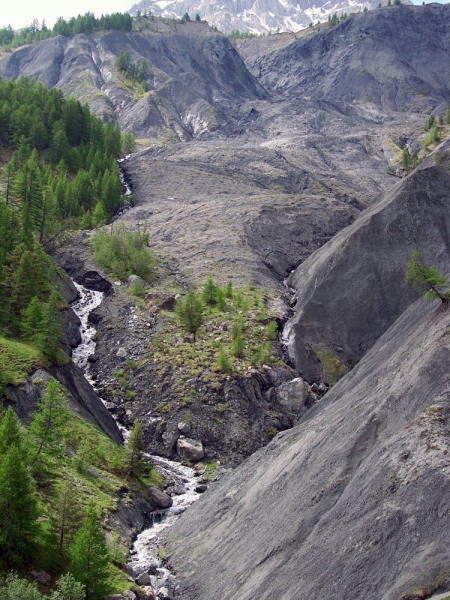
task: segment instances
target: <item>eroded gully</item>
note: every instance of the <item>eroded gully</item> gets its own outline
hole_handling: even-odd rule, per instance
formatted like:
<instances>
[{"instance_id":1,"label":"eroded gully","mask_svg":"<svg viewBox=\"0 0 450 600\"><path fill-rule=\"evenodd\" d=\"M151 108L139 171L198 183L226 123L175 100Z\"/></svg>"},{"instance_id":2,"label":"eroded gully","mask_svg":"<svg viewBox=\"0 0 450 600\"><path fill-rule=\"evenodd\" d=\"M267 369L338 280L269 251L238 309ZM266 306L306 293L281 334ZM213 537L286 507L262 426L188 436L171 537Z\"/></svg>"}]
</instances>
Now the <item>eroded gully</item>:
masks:
<instances>
[{"instance_id":1,"label":"eroded gully","mask_svg":"<svg viewBox=\"0 0 450 600\"><path fill-rule=\"evenodd\" d=\"M177 584L175 578L161 562L160 539L161 532L172 524L200 495L194 490L199 484L199 476L189 467L158 456L151 456L152 461L165 480L171 480L171 485L173 505L165 510L156 511L152 516L152 525L138 535L130 551L128 563L132 570L134 578L144 585L150 584L159 598L170 600L176 595ZM72 359L83 371L85 377L95 389L98 382L94 382L91 376L89 358L95 351L95 340L96 330L89 322L89 314L100 305L105 293L91 290L75 283L80 298L72 304L72 308L81 321L80 331L82 340L78 347L73 351ZM118 423L125 440L128 436L128 430Z\"/></svg>"}]
</instances>

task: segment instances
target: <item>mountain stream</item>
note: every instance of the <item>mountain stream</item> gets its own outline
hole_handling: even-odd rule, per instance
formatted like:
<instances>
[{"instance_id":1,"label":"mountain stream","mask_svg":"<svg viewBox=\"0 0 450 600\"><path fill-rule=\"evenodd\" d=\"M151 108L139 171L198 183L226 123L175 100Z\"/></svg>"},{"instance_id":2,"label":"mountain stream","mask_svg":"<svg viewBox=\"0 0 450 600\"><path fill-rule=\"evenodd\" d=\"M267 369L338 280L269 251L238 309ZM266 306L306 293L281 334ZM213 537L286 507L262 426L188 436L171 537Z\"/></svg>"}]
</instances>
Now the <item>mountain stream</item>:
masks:
<instances>
[{"instance_id":1,"label":"mountain stream","mask_svg":"<svg viewBox=\"0 0 450 600\"><path fill-rule=\"evenodd\" d=\"M142 531L137 537L131 549L128 564L132 569L135 578L141 576L141 580L144 585L148 584L148 579L159 598L168 599L173 598L176 588L176 578L162 564L160 558L160 533L175 522L178 516L200 496L195 490L201 476L197 474L189 467L158 456L150 456L156 469L160 472L164 479L172 482L171 488L176 492L172 495L173 505L168 509L156 511L152 514L152 522L149 528ZM95 329L89 322L89 314L100 305L104 297L104 293L91 290L75 283L80 298L72 304L72 308L81 321L80 331L82 340L78 347L73 351L72 360L83 370L85 377L95 390L95 383L90 375L89 362L89 356L95 352ZM128 436L128 432L122 425L118 424L125 440ZM150 576L144 584L146 577L142 577L146 572Z\"/></svg>"}]
</instances>

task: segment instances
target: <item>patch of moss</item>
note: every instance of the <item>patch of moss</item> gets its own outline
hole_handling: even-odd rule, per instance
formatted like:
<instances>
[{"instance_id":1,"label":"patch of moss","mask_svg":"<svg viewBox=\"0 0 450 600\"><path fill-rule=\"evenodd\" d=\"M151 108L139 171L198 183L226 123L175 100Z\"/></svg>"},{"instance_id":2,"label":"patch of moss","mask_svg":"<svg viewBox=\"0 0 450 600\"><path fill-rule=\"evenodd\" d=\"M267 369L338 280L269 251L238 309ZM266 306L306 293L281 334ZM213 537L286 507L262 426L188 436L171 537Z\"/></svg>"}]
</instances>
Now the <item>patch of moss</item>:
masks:
<instances>
[{"instance_id":1,"label":"patch of moss","mask_svg":"<svg viewBox=\"0 0 450 600\"><path fill-rule=\"evenodd\" d=\"M322 365L323 375L324 381L330 385L334 385L337 381L345 375L347 371L347 367L342 362L337 354L333 350L325 348L316 348L315 351Z\"/></svg>"}]
</instances>

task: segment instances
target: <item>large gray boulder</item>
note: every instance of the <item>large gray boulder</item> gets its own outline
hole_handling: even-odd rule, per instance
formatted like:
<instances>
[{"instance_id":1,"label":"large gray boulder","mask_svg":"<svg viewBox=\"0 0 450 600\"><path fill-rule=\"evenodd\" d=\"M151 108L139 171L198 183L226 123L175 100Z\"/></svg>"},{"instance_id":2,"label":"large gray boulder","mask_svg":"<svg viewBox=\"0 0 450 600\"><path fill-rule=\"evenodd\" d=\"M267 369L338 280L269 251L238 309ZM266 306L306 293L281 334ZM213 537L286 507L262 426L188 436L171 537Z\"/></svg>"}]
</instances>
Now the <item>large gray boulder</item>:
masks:
<instances>
[{"instance_id":1,"label":"large gray boulder","mask_svg":"<svg viewBox=\"0 0 450 600\"><path fill-rule=\"evenodd\" d=\"M177 452L179 457L189 462L198 462L204 458L204 450L203 445L201 441L182 437L177 440Z\"/></svg>"},{"instance_id":2,"label":"large gray boulder","mask_svg":"<svg viewBox=\"0 0 450 600\"><path fill-rule=\"evenodd\" d=\"M289 282L297 291L296 313L286 325L283 335L290 355L302 377L310 382L326 379L324 353L333 361L333 355L347 367L352 368L375 342L418 296L405 281L406 268L413 249L419 249L424 261L447 272L450 247L450 213L448 203L448 190L450 186L450 174L444 166L450 151L450 142L446 142L437 148L435 154L424 161L417 170L396 185L356 219L353 224L343 230L310 257L291 275ZM436 154L441 157L437 166L434 159Z\"/></svg>"},{"instance_id":3,"label":"large gray boulder","mask_svg":"<svg viewBox=\"0 0 450 600\"><path fill-rule=\"evenodd\" d=\"M294 379L281 385L276 389L277 401L286 408L295 412L300 411L304 407L309 391L309 386L302 378L294 378Z\"/></svg>"},{"instance_id":4,"label":"large gray boulder","mask_svg":"<svg viewBox=\"0 0 450 600\"><path fill-rule=\"evenodd\" d=\"M157 506L161 508L168 508L172 506L173 502L172 498L166 493L155 486L151 486L148 490L148 495L150 499L154 501Z\"/></svg>"}]
</instances>

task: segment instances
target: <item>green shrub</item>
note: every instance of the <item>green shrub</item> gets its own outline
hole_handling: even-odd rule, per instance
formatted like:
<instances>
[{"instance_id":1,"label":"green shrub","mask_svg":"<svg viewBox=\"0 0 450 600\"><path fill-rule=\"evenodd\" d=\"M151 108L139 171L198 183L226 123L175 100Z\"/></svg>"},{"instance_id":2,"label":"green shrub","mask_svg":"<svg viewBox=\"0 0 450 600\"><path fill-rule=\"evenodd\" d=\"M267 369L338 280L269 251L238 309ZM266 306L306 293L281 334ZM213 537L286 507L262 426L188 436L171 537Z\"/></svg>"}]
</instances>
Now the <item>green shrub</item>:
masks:
<instances>
[{"instance_id":1,"label":"green shrub","mask_svg":"<svg viewBox=\"0 0 450 600\"><path fill-rule=\"evenodd\" d=\"M97 233L92 236L91 247L94 259L98 266L112 270L113 275L123 280L131 274L137 275L148 282L152 281L155 276L156 267L154 254L147 247L149 235L145 230L131 231L122 225L115 228L111 228L110 232L103 230Z\"/></svg>"},{"instance_id":2,"label":"green shrub","mask_svg":"<svg viewBox=\"0 0 450 600\"><path fill-rule=\"evenodd\" d=\"M134 280L130 285L129 287L129 291L132 296L138 297L142 297L145 295L146 291L146 286L145 282L139 279L138 280Z\"/></svg>"},{"instance_id":3,"label":"green shrub","mask_svg":"<svg viewBox=\"0 0 450 600\"><path fill-rule=\"evenodd\" d=\"M265 328L265 333L267 340L273 341L277 339L277 336L278 326L276 321L270 321Z\"/></svg>"},{"instance_id":4,"label":"green shrub","mask_svg":"<svg viewBox=\"0 0 450 600\"><path fill-rule=\"evenodd\" d=\"M0 582L0 586L1 598L4 600L43 600L44 598L37 589L37 583L32 583L20 578L16 573L9 573L4 581L5 582Z\"/></svg>"},{"instance_id":5,"label":"green shrub","mask_svg":"<svg viewBox=\"0 0 450 600\"><path fill-rule=\"evenodd\" d=\"M341 361L337 354L331 349L318 348L315 351L322 364L323 376L324 381L329 384L334 385L347 371L346 367Z\"/></svg>"},{"instance_id":6,"label":"green shrub","mask_svg":"<svg viewBox=\"0 0 450 600\"><path fill-rule=\"evenodd\" d=\"M221 371L227 372L231 371L231 364L223 348L222 347L219 351L217 358L217 362L218 366Z\"/></svg>"}]
</instances>

